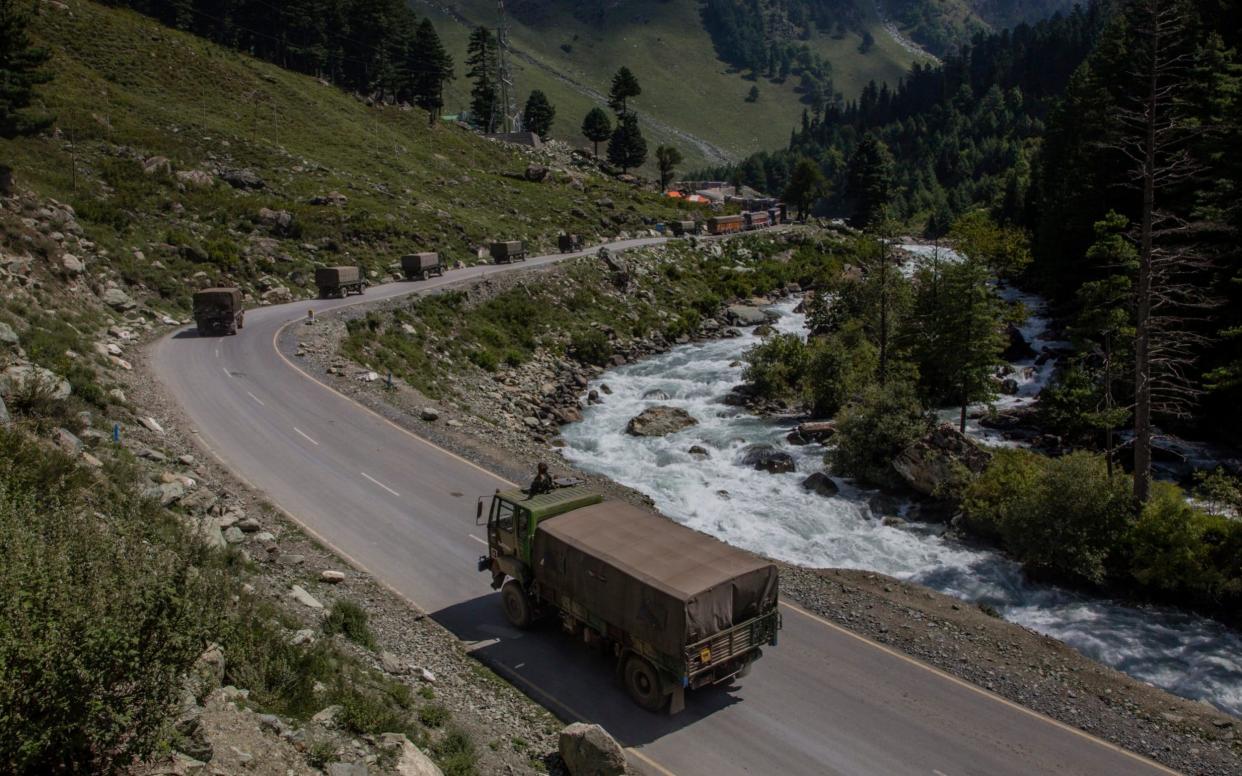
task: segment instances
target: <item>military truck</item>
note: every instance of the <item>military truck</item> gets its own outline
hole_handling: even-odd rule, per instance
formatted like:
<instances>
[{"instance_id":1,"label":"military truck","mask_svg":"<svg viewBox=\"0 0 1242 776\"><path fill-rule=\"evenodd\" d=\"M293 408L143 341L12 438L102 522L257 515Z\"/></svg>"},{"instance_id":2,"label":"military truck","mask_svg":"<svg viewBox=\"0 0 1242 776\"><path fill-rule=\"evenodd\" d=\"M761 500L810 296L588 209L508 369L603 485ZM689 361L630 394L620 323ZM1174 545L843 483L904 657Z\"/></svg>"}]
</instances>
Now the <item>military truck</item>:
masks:
<instances>
[{"instance_id":1,"label":"military truck","mask_svg":"<svg viewBox=\"0 0 1242 776\"><path fill-rule=\"evenodd\" d=\"M607 501L586 487L574 486L532 496L521 490L497 491L488 505L480 498L475 523L487 525L488 555L479 559L479 570L491 573L506 618L515 628L526 628L542 616L555 617L573 638L604 647L614 658L628 694L641 707L655 712L667 705L671 714L684 709L685 692L745 675L766 645L775 645L780 624L777 568L771 563L654 514L619 501Z\"/></svg>"},{"instance_id":2,"label":"military truck","mask_svg":"<svg viewBox=\"0 0 1242 776\"><path fill-rule=\"evenodd\" d=\"M234 335L244 326L244 311L242 307L242 294L238 288L217 287L204 289L195 293L192 300L193 314L199 335L204 336L215 333Z\"/></svg>"},{"instance_id":3,"label":"military truck","mask_svg":"<svg viewBox=\"0 0 1242 776\"><path fill-rule=\"evenodd\" d=\"M354 266L317 267L315 274L315 282L321 299L336 297L346 298L350 293L363 294L366 284L361 268Z\"/></svg>"},{"instance_id":4,"label":"military truck","mask_svg":"<svg viewBox=\"0 0 1242 776\"><path fill-rule=\"evenodd\" d=\"M581 236L576 234L561 234L558 239L558 245L561 253L569 253L581 250L583 245L583 240Z\"/></svg>"},{"instance_id":5,"label":"military truck","mask_svg":"<svg viewBox=\"0 0 1242 776\"><path fill-rule=\"evenodd\" d=\"M402 257L401 263L403 272L406 278L411 280L416 278L420 278L425 281L432 275L443 276L443 267L438 253L432 252L409 254Z\"/></svg>"},{"instance_id":6,"label":"military truck","mask_svg":"<svg viewBox=\"0 0 1242 776\"><path fill-rule=\"evenodd\" d=\"M697 234L698 226L697 221L689 220L687 221L675 221L671 222L671 227L672 233L676 236L684 236Z\"/></svg>"},{"instance_id":7,"label":"military truck","mask_svg":"<svg viewBox=\"0 0 1242 776\"><path fill-rule=\"evenodd\" d=\"M523 241L502 241L500 242L493 242L490 247L490 253L496 264L510 263L516 261L526 261L526 250Z\"/></svg>"}]
</instances>

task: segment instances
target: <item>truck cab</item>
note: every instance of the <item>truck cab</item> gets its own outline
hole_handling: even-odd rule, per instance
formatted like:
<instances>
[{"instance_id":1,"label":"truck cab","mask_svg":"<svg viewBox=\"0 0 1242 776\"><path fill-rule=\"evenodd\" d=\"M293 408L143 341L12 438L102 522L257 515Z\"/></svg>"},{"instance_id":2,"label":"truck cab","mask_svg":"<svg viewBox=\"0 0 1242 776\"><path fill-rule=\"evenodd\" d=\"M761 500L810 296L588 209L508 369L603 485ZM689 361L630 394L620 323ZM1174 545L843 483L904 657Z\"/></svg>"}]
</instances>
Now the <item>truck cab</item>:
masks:
<instances>
[{"instance_id":1,"label":"truck cab","mask_svg":"<svg viewBox=\"0 0 1242 776\"><path fill-rule=\"evenodd\" d=\"M488 505L483 499L479 500L475 521L482 524L486 518L488 555L479 559L479 571L491 570L493 577L492 589L500 589L506 576L518 581L525 586L534 581L530 568L533 539L540 521L586 506L601 503L603 497L583 488L565 488L545 494L532 496L521 490L497 491Z\"/></svg>"}]
</instances>

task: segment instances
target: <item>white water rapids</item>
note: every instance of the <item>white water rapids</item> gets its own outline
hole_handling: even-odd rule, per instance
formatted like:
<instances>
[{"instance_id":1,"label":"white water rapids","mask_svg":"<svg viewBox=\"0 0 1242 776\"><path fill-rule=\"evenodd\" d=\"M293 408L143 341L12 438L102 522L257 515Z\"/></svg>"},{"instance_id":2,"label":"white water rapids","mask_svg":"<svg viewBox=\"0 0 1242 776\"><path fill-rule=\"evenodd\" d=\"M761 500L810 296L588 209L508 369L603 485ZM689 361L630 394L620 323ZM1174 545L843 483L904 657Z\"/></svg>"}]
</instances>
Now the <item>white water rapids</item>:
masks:
<instances>
[{"instance_id":1,"label":"white water rapids","mask_svg":"<svg viewBox=\"0 0 1242 776\"><path fill-rule=\"evenodd\" d=\"M680 346L664 354L610 371L590 387L606 383L613 393L585 411L583 421L563 428L566 458L580 468L606 476L649 495L662 513L684 524L760 554L812 568L838 567L870 570L917 582L941 592L994 607L1004 618L1057 638L1100 662L1176 694L1206 701L1242 717L1242 636L1212 620L1167 609L1132 606L1028 582L1017 564L996 552L970 547L945 536L943 526L915 522L885 526L882 517L901 515L901 504L878 513L868 504L876 494L836 477L841 494L828 499L800 488L801 479L823 468L821 446L791 446L784 441L790 426L768 422L718 400L742 380L741 354L760 341L749 329L742 337ZM654 404L681 407L700 424L665 438L639 438L624 433L628 420ZM742 449L750 443L767 443L795 457L798 472L774 475L737 464ZM1019 377L1019 395L1006 401L1031 401L1051 372L1050 366ZM804 317L793 313L793 302L773 306L782 315L775 328L804 336ZM1023 331L1037 348L1047 322L1034 314ZM700 461L686 452L693 444L707 448L711 457ZM1040 310L1036 297L1023 299L1032 310ZM654 390L669 398L643 398Z\"/></svg>"}]
</instances>

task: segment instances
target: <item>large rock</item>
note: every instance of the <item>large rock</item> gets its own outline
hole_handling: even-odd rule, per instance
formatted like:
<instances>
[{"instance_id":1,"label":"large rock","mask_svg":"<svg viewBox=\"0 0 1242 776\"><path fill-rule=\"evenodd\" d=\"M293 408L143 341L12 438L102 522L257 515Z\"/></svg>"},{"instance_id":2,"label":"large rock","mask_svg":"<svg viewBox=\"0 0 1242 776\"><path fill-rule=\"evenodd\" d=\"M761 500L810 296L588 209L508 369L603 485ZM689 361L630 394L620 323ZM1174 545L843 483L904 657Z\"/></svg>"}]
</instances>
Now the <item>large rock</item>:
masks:
<instances>
[{"instance_id":1,"label":"large rock","mask_svg":"<svg viewBox=\"0 0 1242 776\"><path fill-rule=\"evenodd\" d=\"M742 451L741 464L762 471L766 471L770 473L783 473L796 471L796 466L794 460L789 454L778 450L768 444L751 444Z\"/></svg>"},{"instance_id":2,"label":"large rock","mask_svg":"<svg viewBox=\"0 0 1242 776\"><path fill-rule=\"evenodd\" d=\"M208 646L195 661L190 670L188 678L188 687L199 700L203 698L222 685L225 674L226 662L223 647L213 643Z\"/></svg>"},{"instance_id":3,"label":"large rock","mask_svg":"<svg viewBox=\"0 0 1242 776\"><path fill-rule=\"evenodd\" d=\"M627 773L627 766L624 752L619 744L599 725L578 722L565 727L559 737L559 750L561 757L570 776L621 776Z\"/></svg>"},{"instance_id":4,"label":"large rock","mask_svg":"<svg viewBox=\"0 0 1242 776\"><path fill-rule=\"evenodd\" d=\"M130 310L136 307L137 303L127 295L124 291L116 287L105 289L102 295L102 301L107 305L115 309L123 311Z\"/></svg>"},{"instance_id":5,"label":"large rock","mask_svg":"<svg viewBox=\"0 0 1242 776\"><path fill-rule=\"evenodd\" d=\"M251 170L245 169L222 171L219 175L220 179L237 189L260 189L264 188L266 184L256 173Z\"/></svg>"},{"instance_id":6,"label":"large rock","mask_svg":"<svg viewBox=\"0 0 1242 776\"><path fill-rule=\"evenodd\" d=\"M814 442L822 444L829 440L836 432L836 424L832 421L813 421L800 424L787 435L786 439L790 444L799 445L805 445Z\"/></svg>"},{"instance_id":7,"label":"large rock","mask_svg":"<svg viewBox=\"0 0 1242 776\"><path fill-rule=\"evenodd\" d=\"M0 321L0 344L8 346L15 346L19 344L19 336L9 324Z\"/></svg>"},{"instance_id":8,"label":"large rock","mask_svg":"<svg viewBox=\"0 0 1242 776\"><path fill-rule=\"evenodd\" d=\"M698 421L682 409L660 405L646 409L628 422L626 430L630 435L647 437L664 436L698 424Z\"/></svg>"},{"instance_id":9,"label":"large rock","mask_svg":"<svg viewBox=\"0 0 1242 776\"><path fill-rule=\"evenodd\" d=\"M905 483L917 492L928 496L945 497L963 484L967 475L981 473L990 460L991 454L961 433L951 425L943 424L898 454L892 462L893 468Z\"/></svg>"},{"instance_id":10,"label":"large rock","mask_svg":"<svg viewBox=\"0 0 1242 776\"><path fill-rule=\"evenodd\" d=\"M2 398L0 398L0 427L6 427L10 425L11 421L11 416Z\"/></svg>"},{"instance_id":11,"label":"large rock","mask_svg":"<svg viewBox=\"0 0 1242 776\"><path fill-rule=\"evenodd\" d=\"M762 310L754 307L743 305L732 305L727 308L725 314L730 323L741 326L757 326L766 323L768 319Z\"/></svg>"},{"instance_id":12,"label":"large rock","mask_svg":"<svg viewBox=\"0 0 1242 776\"><path fill-rule=\"evenodd\" d=\"M1033 359L1038 355L1033 347L1028 343L1018 326L1011 323L1006 328L1006 334L1008 341L1007 346L1003 353L1003 359L1012 362Z\"/></svg>"},{"instance_id":13,"label":"large rock","mask_svg":"<svg viewBox=\"0 0 1242 776\"><path fill-rule=\"evenodd\" d=\"M400 776L442 776L442 772L436 764L403 734L386 733L381 736L381 747L393 751L396 757L394 772Z\"/></svg>"},{"instance_id":14,"label":"large rock","mask_svg":"<svg viewBox=\"0 0 1242 776\"><path fill-rule=\"evenodd\" d=\"M815 472L805 479L801 484L804 489L824 497L832 497L838 495L840 489L833 480L824 472Z\"/></svg>"},{"instance_id":15,"label":"large rock","mask_svg":"<svg viewBox=\"0 0 1242 776\"><path fill-rule=\"evenodd\" d=\"M68 381L49 370L34 365L24 364L8 367L0 376L0 396L10 397L19 392L33 389L37 386L42 390L48 392L51 398L57 400L67 399L73 391Z\"/></svg>"}]
</instances>

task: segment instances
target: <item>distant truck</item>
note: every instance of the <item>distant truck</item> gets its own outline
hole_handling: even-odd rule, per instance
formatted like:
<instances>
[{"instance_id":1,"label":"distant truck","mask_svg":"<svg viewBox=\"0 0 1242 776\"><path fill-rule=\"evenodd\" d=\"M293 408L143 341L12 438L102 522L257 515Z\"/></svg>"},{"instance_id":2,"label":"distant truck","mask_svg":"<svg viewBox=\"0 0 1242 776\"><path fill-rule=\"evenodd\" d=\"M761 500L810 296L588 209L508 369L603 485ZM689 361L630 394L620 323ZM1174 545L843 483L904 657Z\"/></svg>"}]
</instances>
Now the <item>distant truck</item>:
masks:
<instances>
[{"instance_id":1,"label":"distant truck","mask_svg":"<svg viewBox=\"0 0 1242 776\"><path fill-rule=\"evenodd\" d=\"M242 307L242 294L238 288L228 287L218 287L201 290L193 295L193 314L199 335L204 336L215 333L233 335L244 326L244 311Z\"/></svg>"},{"instance_id":2,"label":"distant truck","mask_svg":"<svg viewBox=\"0 0 1242 776\"><path fill-rule=\"evenodd\" d=\"M745 218L740 214L734 215L718 216L709 218L707 222L708 229L708 233L712 235L719 235L735 233L743 231L745 224Z\"/></svg>"},{"instance_id":3,"label":"distant truck","mask_svg":"<svg viewBox=\"0 0 1242 776\"><path fill-rule=\"evenodd\" d=\"M647 710L658 711L668 703L670 714L683 710L686 691L744 676L766 645L775 645L780 624L777 568L771 563L671 521L619 501L607 501L580 485L533 496L519 489L495 493L484 516L485 500L480 498L475 522L487 524L488 555L479 559L478 570L491 572L507 620L516 628L525 628L543 614L558 616L564 630L583 641L601 645L617 658L619 671L631 699Z\"/></svg>"},{"instance_id":4,"label":"distant truck","mask_svg":"<svg viewBox=\"0 0 1242 776\"><path fill-rule=\"evenodd\" d=\"M363 294L366 285L361 268L354 266L337 266L316 268L315 281L321 299L336 297L344 298L351 293Z\"/></svg>"},{"instance_id":5,"label":"distant truck","mask_svg":"<svg viewBox=\"0 0 1242 776\"><path fill-rule=\"evenodd\" d=\"M490 247L490 253L496 264L510 263L516 261L526 261L526 250L523 241L502 241L500 242L493 242Z\"/></svg>"},{"instance_id":6,"label":"distant truck","mask_svg":"<svg viewBox=\"0 0 1242 776\"><path fill-rule=\"evenodd\" d=\"M745 227L747 231L765 228L770 225L770 217L768 211L749 211L743 214Z\"/></svg>"},{"instance_id":7,"label":"distant truck","mask_svg":"<svg viewBox=\"0 0 1242 776\"><path fill-rule=\"evenodd\" d=\"M689 220L687 221L677 221L671 222L671 227L672 233L676 236L684 236L697 234L698 228L697 221Z\"/></svg>"},{"instance_id":8,"label":"distant truck","mask_svg":"<svg viewBox=\"0 0 1242 776\"><path fill-rule=\"evenodd\" d=\"M569 253L581 250L583 245L583 240L581 236L576 234L561 234L558 239L558 246L561 253Z\"/></svg>"},{"instance_id":9,"label":"distant truck","mask_svg":"<svg viewBox=\"0 0 1242 776\"><path fill-rule=\"evenodd\" d=\"M403 256L401 262L403 272L406 278L411 280L417 278L428 280L432 275L443 276L443 267L438 253L432 252L423 252Z\"/></svg>"}]
</instances>

